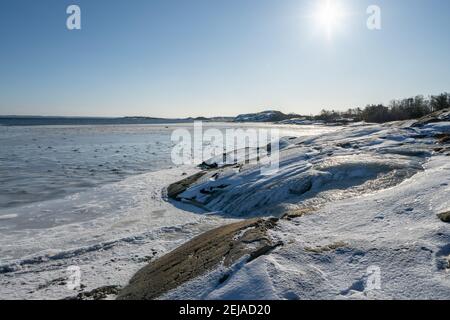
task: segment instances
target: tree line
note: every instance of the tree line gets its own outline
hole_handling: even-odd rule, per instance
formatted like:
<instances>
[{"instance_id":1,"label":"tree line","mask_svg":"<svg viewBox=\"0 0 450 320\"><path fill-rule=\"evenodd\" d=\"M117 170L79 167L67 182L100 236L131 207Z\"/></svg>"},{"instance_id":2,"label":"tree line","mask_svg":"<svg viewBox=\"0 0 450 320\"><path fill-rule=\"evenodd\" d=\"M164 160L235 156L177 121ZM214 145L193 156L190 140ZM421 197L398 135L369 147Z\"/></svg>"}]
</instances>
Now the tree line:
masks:
<instances>
[{"instance_id":1,"label":"tree line","mask_svg":"<svg viewBox=\"0 0 450 320\"><path fill-rule=\"evenodd\" d=\"M327 122L346 121L362 121L374 123L381 123L393 121L416 119L437 111L450 108L450 93L443 93L438 95L432 95L426 98L422 95L418 95L410 98L398 100L392 100L388 106L382 104L372 105L368 105L364 108L351 108L346 111L322 110L320 114L312 117L315 120L319 120Z\"/></svg>"}]
</instances>

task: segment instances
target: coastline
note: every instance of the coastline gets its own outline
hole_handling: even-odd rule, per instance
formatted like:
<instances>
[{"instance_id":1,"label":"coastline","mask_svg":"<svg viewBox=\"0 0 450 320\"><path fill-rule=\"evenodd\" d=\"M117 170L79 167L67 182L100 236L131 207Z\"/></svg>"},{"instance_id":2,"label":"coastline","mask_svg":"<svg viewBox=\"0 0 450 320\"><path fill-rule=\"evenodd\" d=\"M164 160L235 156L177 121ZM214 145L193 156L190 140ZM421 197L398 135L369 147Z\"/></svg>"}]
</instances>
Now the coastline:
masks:
<instances>
[{"instance_id":1,"label":"coastline","mask_svg":"<svg viewBox=\"0 0 450 320\"><path fill-rule=\"evenodd\" d=\"M161 169L142 174L129 176L119 181L96 186L55 199L48 199L18 207L7 208L2 211L2 236L0 242L2 249L2 256L0 260L0 283L2 288L0 295L14 299L58 299L72 297L80 294L86 298L90 292L95 292L94 296L106 298L96 289L103 288L112 292L125 285L134 272L151 260L160 256L203 232L240 219L207 213L197 207L186 204L167 202L166 186L172 182L176 182L200 170L192 165L170 169ZM75 291L67 289L67 267L80 266L82 273L81 287ZM335 129L281 126L287 134L293 134L309 136L315 132L329 132ZM46 148L52 141L34 143L36 148L42 144L42 154L54 152L55 147ZM83 159L87 158L84 153L75 152L78 148L68 146L68 156L81 154ZM256 124L234 124L239 127L270 126L272 124ZM109 148L114 155L121 145ZM20 133L23 127L15 127L14 132ZM52 127L52 131L60 132L58 127ZM36 127L39 131L48 129L44 127ZM70 128L70 132L81 129ZM88 128L90 132L97 132L92 128ZM65 127L62 136L67 135ZM102 162L98 162L106 169Z\"/></svg>"},{"instance_id":2,"label":"coastline","mask_svg":"<svg viewBox=\"0 0 450 320\"><path fill-rule=\"evenodd\" d=\"M152 260L161 256L199 234L213 228L233 221L209 215L199 214L198 210L187 205L177 207L164 200L164 191L167 183L174 182L182 178L184 174L194 174L198 169L191 167L183 167L152 172L128 178L120 182L99 187L95 192L89 191L83 194L84 205L97 205L97 195L112 207L120 207L121 199L134 202L127 211L116 211L113 217L109 216L99 217L91 221L83 221L66 225L56 226L48 230L29 230L24 233L23 240L12 243L9 238L16 235L2 237L2 248L6 250L19 251L23 249L29 249L31 254L18 259L12 259L0 266L1 295L10 299L56 299L71 298L79 295L86 296L89 292L104 288L110 289L123 287L135 272ZM72 265L81 266L81 287L76 290L67 290L67 267ZM58 250L52 250L53 243L58 239ZM58 199L46 203L57 205ZM102 299L109 297L98 293Z\"/></svg>"},{"instance_id":3,"label":"coastline","mask_svg":"<svg viewBox=\"0 0 450 320\"><path fill-rule=\"evenodd\" d=\"M141 293L133 298L180 299L195 297L202 299L258 299L264 296L251 296L252 289L238 290L234 281L251 281L248 277L241 278L243 272L260 277L261 263L275 273L281 271L276 267L280 259L288 264L288 269L309 274L305 282L319 275L314 272L303 270L303 263L298 261L287 263L285 255L299 255L311 265L317 263L316 259L335 259L335 255L367 255L373 248L359 247L361 240L355 241L355 235L335 221L325 222L332 217L339 220L333 213L336 208L345 207L345 211L363 214L364 227L389 220L368 212L360 213L354 209L365 207L366 197L374 197L376 202L383 201L393 187L401 195L405 186L412 183L417 192L427 192L417 186L416 178L440 170L446 170L445 160L430 171L426 168L430 159L446 158L450 153L443 131L447 132L450 125L444 119L441 123L425 124L420 128L413 128L411 123L393 123L385 125L350 125L335 133L327 133L317 136L292 137L283 140L281 175L271 178L276 182L270 193L276 201L266 198L265 208L251 207L267 195L247 189L253 184L258 190L265 190L264 180L251 174L257 167L250 167L238 172L225 168L203 172L196 167L186 167L148 173L117 184L117 188L130 188L130 197L140 196L146 205L122 218L113 226L92 225L90 230L105 234L117 228L128 228L140 221L145 221L145 213L152 212L152 218L162 215L167 219L167 212L176 221L187 216L185 223L172 223L171 227L142 231L149 226L141 223L141 231L129 230L130 237L124 237L85 247L23 259L24 265L2 265L2 293L12 298L42 298L42 293L46 291L46 298L99 299L127 298L122 291L133 277ZM222 246L246 244L228 265L215 257L210 264L194 269L184 269L183 273L188 275L177 280L175 287L166 287L163 282L157 292L146 296L145 280L131 276L141 269L145 270L171 259L180 259L199 238L206 242L200 242L200 249L217 242ZM220 203L230 203L230 199L209 197L215 193L215 185L245 175L247 180L237 192L250 196L243 203L236 197L234 206L224 206ZM228 228L230 223L253 224L254 219L264 224L268 221L277 222L262 235L258 232L259 246L244 239L256 236L251 232L245 235L239 228L229 232L226 239L217 238L216 233ZM92 269L83 275L82 288L70 294L66 288L64 266L72 263L81 264L84 270ZM441 206L427 212L423 218L445 238L449 231L436 216L450 206L448 201L440 199ZM316 294L316 298L372 298L361 291L351 289L346 293L345 285L355 276L355 272L337 285L344 288L338 293ZM266 291L267 297L277 299L293 299L305 297L297 288L280 293L279 285L269 285L275 289ZM446 247L433 242L425 246L435 253L434 264L444 265L436 274L445 274ZM300 178L293 185L286 177L293 176L288 170L296 163L305 163L306 167L293 170ZM170 185L188 180L195 176L172 195L180 198L168 201ZM394 214L409 219L411 205ZM189 204L187 200L196 194L202 206ZM16 291L18 281L30 283L21 293ZM341 174L352 177L350 185L342 184ZM315 230L316 238L307 239L308 229ZM143 177L150 183L139 184L137 179ZM388 179L378 179L378 175L392 174ZM330 264L313 268L342 267ZM266 284L276 281L270 277L263 279ZM51 238L41 244L50 248ZM355 282L363 281L365 271L360 268L361 279ZM446 184L438 179L446 178L437 176L435 183ZM365 167L370 168L368 175L361 171ZM313 175L306 174L312 167L315 171ZM60 229L62 233L79 231ZM284 281L295 281L289 275ZM440 295L448 284L445 280ZM86 232L86 240L94 235ZM396 243L393 250L402 250ZM211 183L216 174L221 177ZM334 224L338 225L337 230L329 227ZM291 246L297 246L294 251L289 252ZM353 153L361 156L348 158ZM437 189L427 184L424 188ZM294 205L301 199L302 206ZM337 178L330 180L330 173ZM206 256L200 255L198 259L203 260ZM310 181L304 185L298 181ZM215 252L209 249L204 254ZM21 277L13 278L20 273Z\"/></svg>"},{"instance_id":4,"label":"coastline","mask_svg":"<svg viewBox=\"0 0 450 320\"><path fill-rule=\"evenodd\" d=\"M449 244L450 234L449 224L445 222L450 204L448 197L450 178L448 135L450 124L446 119L424 123L395 123L382 126L359 128L340 142L332 141L328 146L358 153L368 152L375 157L373 161L348 159L321 168L346 168L344 176L351 179L356 174L355 186L334 184L334 188L344 188L340 196L321 191L308 195L312 187L294 191L294 197L303 196L304 202L299 208L288 197L273 202L271 210L243 208L238 196L233 198L237 206L221 206L221 201L228 202L227 189L214 196L214 184L226 184L233 176L245 174L214 169L214 175L224 176L211 183L210 174L203 173L181 181L183 188L175 193L177 200L185 201L194 195L206 209L222 212L223 216L247 217L252 210L263 216L261 220L243 220L238 226L273 221L264 238L268 241L261 252L258 246L231 261L214 258L208 246L218 243L232 248L248 236L235 224L225 226L199 236L143 268L118 295L119 299L301 299L312 298L318 299L448 299L450 256ZM370 268L381 271L384 287L367 291L368 272ZM196 254L195 261L209 261L208 265L192 263L179 269L181 261ZM375 175L361 176L361 168L375 167ZM286 153L288 159L297 152L288 147ZM253 203L249 198L252 191L248 188L245 203ZM220 236L225 230L232 233L225 240ZM174 283L168 274L180 274ZM312 143L314 139L301 140L301 144ZM207 196L201 197L202 190L208 190ZM328 152L328 157L343 157ZM377 145L378 159L372 145ZM289 181L281 181L281 185L289 185ZM238 193L244 192L248 186L244 186ZM358 130L365 131L364 135L357 134ZM272 188L272 196L278 193ZM311 195L316 201L308 201ZM316 179L311 185L318 185ZM272 203L268 199L266 207ZM364 166L357 165L359 160Z\"/></svg>"}]
</instances>

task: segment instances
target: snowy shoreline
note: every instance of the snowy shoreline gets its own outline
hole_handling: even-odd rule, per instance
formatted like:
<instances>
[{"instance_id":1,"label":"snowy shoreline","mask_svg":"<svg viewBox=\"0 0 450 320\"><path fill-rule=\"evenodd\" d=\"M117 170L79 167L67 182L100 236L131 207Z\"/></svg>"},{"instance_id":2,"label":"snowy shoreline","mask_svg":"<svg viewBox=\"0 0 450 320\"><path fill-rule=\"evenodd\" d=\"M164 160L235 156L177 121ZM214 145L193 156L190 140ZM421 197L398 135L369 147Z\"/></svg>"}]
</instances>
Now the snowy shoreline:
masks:
<instances>
[{"instance_id":1,"label":"snowy shoreline","mask_svg":"<svg viewBox=\"0 0 450 320\"><path fill-rule=\"evenodd\" d=\"M4 299L60 299L73 297L103 287L121 287L127 283L132 274L152 260L175 248L198 234L234 220L202 214L186 205L179 208L164 200L162 192L168 183L177 181L185 174L192 174L198 170L192 167L184 167L158 171L128 178L118 183L102 186L92 191L77 195L76 203L82 203L85 207L102 205L104 211L111 210L110 214L81 222L57 225L49 230L43 229L16 231L2 236L1 243L3 254L2 259L6 259L9 251L12 257L15 251L30 251L30 255L18 259L12 258L0 266L0 297ZM81 270L81 287L76 290L67 289L68 266L78 266ZM46 206L59 206L61 199L45 203Z\"/></svg>"},{"instance_id":2,"label":"snowy shoreline","mask_svg":"<svg viewBox=\"0 0 450 320\"><path fill-rule=\"evenodd\" d=\"M450 232L448 225L436 216L450 209L448 197L450 180L449 146L442 136L450 133L450 121L441 118L439 122L412 126L413 122L393 123L382 125L354 124L319 135L299 137L286 137L281 140L280 169L274 176L262 177L256 164L210 170L177 195L179 201L167 201L164 191L169 185L199 172L199 168L187 167L152 172L98 188L102 192L82 194L80 201L87 205L98 206L99 196L105 213L110 208L132 207L116 216L107 216L85 221L80 224L56 226L49 235L43 230L24 233L21 241L12 242L17 233L1 240L4 251L13 253L18 248L31 248L42 253L1 264L0 269L1 297L9 299L58 299L65 298L96 299L115 298L136 272L160 260L165 254L190 243L194 237L216 228L255 217L264 221L272 217L281 218L274 227L266 230L267 242L247 244L231 265L216 264L158 297L164 299L256 299L449 298L448 264ZM379 266L386 290L365 292L367 267ZM73 265L80 266L82 273L82 286L77 290L68 290L66 268ZM57 237L65 240L66 250L50 250ZM235 242L256 236L242 230L232 237ZM270 250L247 263L248 256L268 246ZM427 277L415 278L421 270ZM49 204L59 206L57 199ZM401 279L393 285L391 279ZM418 290L411 287L418 282Z\"/></svg>"},{"instance_id":3,"label":"snowy shoreline","mask_svg":"<svg viewBox=\"0 0 450 320\"><path fill-rule=\"evenodd\" d=\"M155 171L131 176L117 182L104 184L58 198L31 203L20 207L1 209L0 214L0 249L0 297L7 299L58 299L80 295L87 296L94 290L96 298L110 296L127 282L138 269L197 235L221 225L230 223L237 220L211 214L185 204L168 203L165 196L167 185L199 171L195 166L183 166L170 169L160 168L160 159L170 156L170 131L176 127L162 128L167 134L156 140L148 139L162 133L159 127L154 130L148 127L121 127L116 130L103 127L33 128L26 128L24 133L21 127L14 131L21 140L17 143L24 144L38 135L42 141L38 144L53 146L59 143L66 146L66 136L70 133L76 133L67 147L70 158L77 157L78 161L88 161L84 166L101 164L95 158L105 154L89 153L98 149L105 150L107 159L111 151L117 156L114 150L121 150L131 162L142 157L142 153L130 149L154 147L156 142L160 155L156 160ZM266 124L239 124L231 127L277 127L286 135L308 136L335 131L335 128L282 126ZM81 287L76 290L68 289L69 267L79 267L81 272ZM86 141L86 134L92 142L83 144L83 153L71 153L79 141ZM31 184L39 185L42 181L27 181L27 187ZM207 126L224 128L222 122ZM94 164L89 162L89 156L94 156ZM22 159L27 159L28 154L23 154ZM165 166L171 165L169 161L165 161ZM14 141L8 141L9 145L14 145Z\"/></svg>"},{"instance_id":4,"label":"snowy shoreline","mask_svg":"<svg viewBox=\"0 0 450 320\"><path fill-rule=\"evenodd\" d=\"M382 125L352 125L336 133L317 137L287 139L280 156L280 171L267 179L260 175L258 166L219 169L207 173L199 178L176 197L184 203L193 203L229 218L276 217L276 225L266 231L271 244L263 254L257 254L262 247L248 248L248 253L231 264L220 262L156 297L162 299L450 299L450 226L442 219L450 209L450 149L448 145L450 122L445 120L413 126L411 122L393 123ZM163 263L173 255L182 254L191 257L191 243L215 241L214 233L204 240L199 236L170 254L142 269L118 297L123 298L154 298L155 293L149 294L154 275L164 278L158 268L158 262ZM229 243L231 247L248 244L249 231L237 231ZM182 274L197 271L199 261L211 259L208 252L192 261L192 269L183 269ZM221 235L223 227L214 231Z\"/></svg>"}]
</instances>

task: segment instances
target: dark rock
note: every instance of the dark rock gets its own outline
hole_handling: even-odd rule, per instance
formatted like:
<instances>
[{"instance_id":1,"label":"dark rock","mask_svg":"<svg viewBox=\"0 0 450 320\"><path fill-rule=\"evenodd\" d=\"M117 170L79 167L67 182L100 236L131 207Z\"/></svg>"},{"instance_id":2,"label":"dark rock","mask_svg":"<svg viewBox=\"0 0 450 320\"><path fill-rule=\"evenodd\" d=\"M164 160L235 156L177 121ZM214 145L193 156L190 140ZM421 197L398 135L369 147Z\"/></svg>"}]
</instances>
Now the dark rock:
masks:
<instances>
[{"instance_id":1,"label":"dark rock","mask_svg":"<svg viewBox=\"0 0 450 320\"><path fill-rule=\"evenodd\" d=\"M219 284L221 284L225 282L230 276L230 274L228 273L224 274L219 280Z\"/></svg>"},{"instance_id":2,"label":"dark rock","mask_svg":"<svg viewBox=\"0 0 450 320\"><path fill-rule=\"evenodd\" d=\"M209 164L205 162L203 162L198 166L203 170L207 170L216 169L218 168L218 164L217 163L213 163Z\"/></svg>"},{"instance_id":3,"label":"dark rock","mask_svg":"<svg viewBox=\"0 0 450 320\"><path fill-rule=\"evenodd\" d=\"M273 244L267 235L267 231L276 225L276 220L250 219L214 229L195 238L171 252L149 264L134 275L130 282L118 295L118 299L127 300L147 300L154 299L186 282L207 272L222 263L226 266L230 266L246 254L250 255L249 261L253 260L262 255L268 253L282 244L280 243ZM224 275L221 280L225 282L229 275Z\"/></svg>"},{"instance_id":4,"label":"dark rock","mask_svg":"<svg viewBox=\"0 0 450 320\"><path fill-rule=\"evenodd\" d=\"M296 219L308 214L312 214L311 213L316 210L312 208L302 208L300 209L289 211L282 216L281 219L288 220Z\"/></svg>"},{"instance_id":5,"label":"dark rock","mask_svg":"<svg viewBox=\"0 0 450 320\"><path fill-rule=\"evenodd\" d=\"M255 251L251 253L249 259L248 258L247 262L250 262L263 255L267 255L268 254L278 247L283 245L283 242L280 241L273 245L267 245L262 247Z\"/></svg>"},{"instance_id":6,"label":"dark rock","mask_svg":"<svg viewBox=\"0 0 450 320\"><path fill-rule=\"evenodd\" d=\"M199 179L205 175L207 173L202 171L197 173L182 180L178 182L172 184L168 186L167 190L167 194L169 198L178 200L177 199L178 195L182 193Z\"/></svg>"},{"instance_id":7,"label":"dark rock","mask_svg":"<svg viewBox=\"0 0 450 320\"><path fill-rule=\"evenodd\" d=\"M435 137L438 141L441 144L445 144L450 143L450 134L446 134L447 133L443 134L439 134L435 135Z\"/></svg>"},{"instance_id":8,"label":"dark rock","mask_svg":"<svg viewBox=\"0 0 450 320\"><path fill-rule=\"evenodd\" d=\"M345 143L338 143L337 146L343 148L347 149L352 148L353 148L352 144L349 142Z\"/></svg>"},{"instance_id":9,"label":"dark rock","mask_svg":"<svg viewBox=\"0 0 450 320\"><path fill-rule=\"evenodd\" d=\"M73 297L66 298L65 300L100 300L105 299L110 295L117 295L121 289L121 286L116 285L112 285L110 286L106 286L100 287L88 292L83 292L78 294L77 296Z\"/></svg>"},{"instance_id":10,"label":"dark rock","mask_svg":"<svg viewBox=\"0 0 450 320\"><path fill-rule=\"evenodd\" d=\"M448 223L450 223L450 211L446 212L445 212L438 214L438 216L441 220L442 221Z\"/></svg>"}]
</instances>

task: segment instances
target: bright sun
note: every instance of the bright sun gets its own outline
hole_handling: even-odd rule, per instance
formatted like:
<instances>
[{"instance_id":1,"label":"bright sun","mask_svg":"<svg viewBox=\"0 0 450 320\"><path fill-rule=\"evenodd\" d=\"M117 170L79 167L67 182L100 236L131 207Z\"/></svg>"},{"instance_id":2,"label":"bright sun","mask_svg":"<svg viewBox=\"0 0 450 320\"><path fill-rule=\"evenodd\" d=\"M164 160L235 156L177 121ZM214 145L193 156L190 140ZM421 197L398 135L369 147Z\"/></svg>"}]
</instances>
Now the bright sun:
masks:
<instances>
[{"instance_id":1,"label":"bright sun","mask_svg":"<svg viewBox=\"0 0 450 320\"><path fill-rule=\"evenodd\" d=\"M329 37L331 36L333 32L339 27L342 21L345 16L345 10L337 0L320 0L316 8L314 16L317 23L319 27L324 29Z\"/></svg>"}]
</instances>

